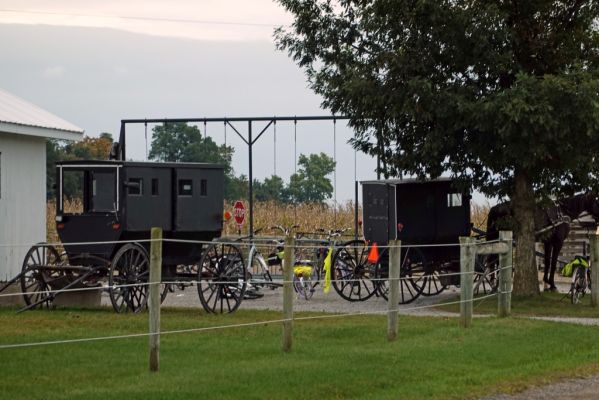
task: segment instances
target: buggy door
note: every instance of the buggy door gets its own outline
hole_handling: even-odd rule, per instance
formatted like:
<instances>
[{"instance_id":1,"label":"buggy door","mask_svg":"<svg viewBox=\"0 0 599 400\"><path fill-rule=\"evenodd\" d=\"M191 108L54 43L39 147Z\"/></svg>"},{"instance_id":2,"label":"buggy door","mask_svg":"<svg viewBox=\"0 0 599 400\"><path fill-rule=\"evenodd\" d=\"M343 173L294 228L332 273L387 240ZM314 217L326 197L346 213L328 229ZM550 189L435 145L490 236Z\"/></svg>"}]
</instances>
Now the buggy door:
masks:
<instances>
[{"instance_id":1,"label":"buggy door","mask_svg":"<svg viewBox=\"0 0 599 400\"><path fill-rule=\"evenodd\" d=\"M174 189L176 198L175 219L175 230L181 232L213 232L220 231L222 227L223 193L223 169L197 167L195 168L176 168Z\"/></svg>"},{"instance_id":2,"label":"buggy door","mask_svg":"<svg viewBox=\"0 0 599 400\"><path fill-rule=\"evenodd\" d=\"M428 183L408 183L397 185L397 223L401 226L401 230L398 234L399 239L408 243L431 243L435 241L437 237L436 222L436 214L434 186Z\"/></svg>"},{"instance_id":3,"label":"buggy door","mask_svg":"<svg viewBox=\"0 0 599 400\"><path fill-rule=\"evenodd\" d=\"M390 240L396 239L397 233L397 223L395 209L396 198L395 197L395 186L390 184L378 183L363 184L364 220L364 235L367 240L381 244L386 244Z\"/></svg>"},{"instance_id":4,"label":"buggy door","mask_svg":"<svg viewBox=\"0 0 599 400\"><path fill-rule=\"evenodd\" d=\"M127 166L125 171L126 175L125 179L126 221L127 231L147 231L154 227L160 227L165 231L170 231L172 228L172 218L171 211L172 199L171 192L172 188L171 179L171 172L170 168L158 168L154 166L148 167L135 167Z\"/></svg>"}]
</instances>

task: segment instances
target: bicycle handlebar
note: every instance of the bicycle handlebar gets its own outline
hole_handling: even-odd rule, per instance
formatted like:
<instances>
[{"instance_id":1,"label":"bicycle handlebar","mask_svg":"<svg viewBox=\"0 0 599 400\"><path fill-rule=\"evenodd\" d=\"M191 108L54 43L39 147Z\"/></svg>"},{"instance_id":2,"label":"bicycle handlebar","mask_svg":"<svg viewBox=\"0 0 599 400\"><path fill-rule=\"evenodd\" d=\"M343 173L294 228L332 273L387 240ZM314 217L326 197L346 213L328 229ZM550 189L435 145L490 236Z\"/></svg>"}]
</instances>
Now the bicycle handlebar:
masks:
<instances>
[{"instance_id":1,"label":"bicycle handlebar","mask_svg":"<svg viewBox=\"0 0 599 400\"><path fill-rule=\"evenodd\" d=\"M276 226L272 226L268 229L273 230L277 230L281 232L285 235L289 235L293 230L299 228L299 225L294 225L290 227L286 228L280 225L274 225Z\"/></svg>"}]
</instances>

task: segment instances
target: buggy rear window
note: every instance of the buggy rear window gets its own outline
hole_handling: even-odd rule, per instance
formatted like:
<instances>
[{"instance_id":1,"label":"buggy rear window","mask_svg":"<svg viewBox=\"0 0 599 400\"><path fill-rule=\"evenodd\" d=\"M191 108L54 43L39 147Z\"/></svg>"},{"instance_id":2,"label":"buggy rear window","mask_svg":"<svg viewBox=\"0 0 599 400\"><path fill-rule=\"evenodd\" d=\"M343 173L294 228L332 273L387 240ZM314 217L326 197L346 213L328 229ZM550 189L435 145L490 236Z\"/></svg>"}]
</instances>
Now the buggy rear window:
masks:
<instances>
[{"instance_id":1,"label":"buggy rear window","mask_svg":"<svg viewBox=\"0 0 599 400\"><path fill-rule=\"evenodd\" d=\"M180 179L178 182L178 195L181 196L191 196L193 193L193 189L192 180L190 179Z\"/></svg>"},{"instance_id":2,"label":"buggy rear window","mask_svg":"<svg viewBox=\"0 0 599 400\"><path fill-rule=\"evenodd\" d=\"M447 196L447 207L461 207L462 205L462 194L460 193L448 193Z\"/></svg>"}]
</instances>

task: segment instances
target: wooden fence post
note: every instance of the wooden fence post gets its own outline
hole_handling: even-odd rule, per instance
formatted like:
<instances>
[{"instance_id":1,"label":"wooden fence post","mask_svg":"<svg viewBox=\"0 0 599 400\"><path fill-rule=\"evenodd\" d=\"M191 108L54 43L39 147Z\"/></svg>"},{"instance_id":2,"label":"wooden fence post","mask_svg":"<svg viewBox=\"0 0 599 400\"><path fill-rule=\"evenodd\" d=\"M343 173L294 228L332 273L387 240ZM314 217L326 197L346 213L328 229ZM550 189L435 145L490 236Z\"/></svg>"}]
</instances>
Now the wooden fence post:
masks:
<instances>
[{"instance_id":1,"label":"wooden fence post","mask_svg":"<svg viewBox=\"0 0 599 400\"><path fill-rule=\"evenodd\" d=\"M283 341L282 348L285 353L291 351L293 334L293 285L292 285L295 260L295 238L290 234L285 238L283 274L284 278L283 289L283 312L285 321L283 323Z\"/></svg>"},{"instance_id":2,"label":"wooden fence post","mask_svg":"<svg viewBox=\"0 0 599 400\"><path fill-rule=\"evenodd\" d=\"M461 289L460 294L460 325L465 328L470 327L472 322L473 298L473 276L476 252L474 247L475 239L471 237L460 237L460 269L461 273L460 278L460 285Z\"/></svg>"},{"instance_id":3,"label":"wooden fence post","mask_svg":"<svg viewBox=\"0 0 599 400\"><path fill-rule=\"evenodd\" d=\"M499 231L499 240L508 244L508 251L499 255L499 262L498 266L499 270L498 299L498 317L508 317L511 313L511 303L513 260L513 252L512 248L513 244L512 239L512 231Z\"/></svg>"},{"instance_id":4,"label":"wooden fence post","mask_svg":"<svg viewBox=\"0 0 599 400\"><path fill-rule=\"evenodd\" d=\"M388 243L390 247L389 251L390 255L389 260L389 289L388 312L388 324L387 335L388 341L393 341L397 340L398 322L399 293L400 285L401 246L401 240L392 240Z\"/></svg>"},{"instance_id":5,"label":"wooden fence post","mask_svg":"<svg viewBox=\"0 0 599 400\"><path fill-rule=\"evenodd\" d=\"M149 345L150 355L149 359L150 365L150 371L155 372L159 370L160 331L160 289L162 262L162 228L151 228L151 235L150 268L148 294L149 324Z\"/></svg>"},{"instance_id":6,"label":"wooden fence post","mask_svg":"<svg viewBox=\"0 0 599 400\"><path fill-rule=\"evenodd\" d=\"M595 234L590 236L591 254L591 307L599 307L599 235Z\"/></svg>"}]
</instances>

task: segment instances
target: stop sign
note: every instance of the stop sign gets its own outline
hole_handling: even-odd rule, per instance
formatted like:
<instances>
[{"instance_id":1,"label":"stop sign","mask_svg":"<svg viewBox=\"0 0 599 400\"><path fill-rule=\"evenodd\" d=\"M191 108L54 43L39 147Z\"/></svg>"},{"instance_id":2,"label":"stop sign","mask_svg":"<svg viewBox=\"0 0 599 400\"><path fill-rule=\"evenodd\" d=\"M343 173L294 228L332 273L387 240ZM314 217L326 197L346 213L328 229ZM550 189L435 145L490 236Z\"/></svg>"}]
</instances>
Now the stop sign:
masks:
<instances>
[{"instance_id":1,"label":"stop sign","mask_svg":"<svg viewBox=\"0 0 599 400\"><path fill-rule=\"evenodd\" d=\"M234 207L234 213L233 213L235 221L239 229L243 226L245 219L245 212L246 210L243 202L239 200L235 202Z\"/></svg>"}]
</instances>

